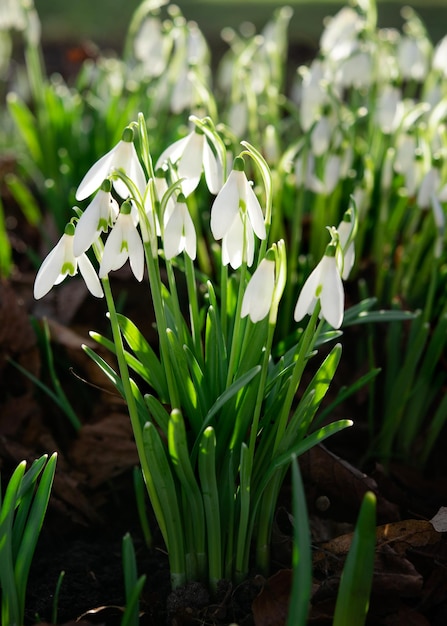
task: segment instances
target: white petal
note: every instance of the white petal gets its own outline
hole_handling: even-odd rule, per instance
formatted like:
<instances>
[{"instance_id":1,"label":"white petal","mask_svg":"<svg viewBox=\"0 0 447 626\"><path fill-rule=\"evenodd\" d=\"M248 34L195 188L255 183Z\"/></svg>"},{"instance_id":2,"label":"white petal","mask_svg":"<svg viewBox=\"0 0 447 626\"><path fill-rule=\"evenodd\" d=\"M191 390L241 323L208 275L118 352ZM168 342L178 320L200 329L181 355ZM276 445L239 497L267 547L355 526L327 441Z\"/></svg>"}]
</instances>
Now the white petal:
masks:
<instances>
[{"instance_id":1,"label":"white petal","mask_svg":"<svg viewBox=\"0 0 447 626\"><path fill-rule=\"evenodd\" d=\"M232 170L226 182L215 199L211 209L211 220L210 225L213 236L216 240L222 239L226 232L230 229L239 210L239 200L240 198L237 181L236 171Z\"/></svg>"},{"instance_id":2,"label":"white petal","mask_svg":"<svg viewBox=\"0 0 447 626\"><path fill-rule=\"evenodd\" d=\"M127 239L129 250L129 259L131 268L136 278L140 283L143 278L144 272L144 248L139 233L135 227L128 230Z\"/></svg>"},{"instance_id":3,"label":"white petal","mask_svg":"<svg viewBox=\"0 0 447 626\"><path fill-rule=\"evenodd\" d=\"M106 276L110 271L119 269L126 262L128 255L128 251L122 247L123 240L122 215L120 215L114 227L110 233L105 244L102 258L99 270L99 277L102 278Z\"/></svg>"},{"instance_id":4,"label":"white petal","mask_svg":"<svg viewBox=\"0 0 447 626\"><path fill-rule=\"evenodd\" d=\"M182 251L184 246L183 229L184 224L181 211L178 204L169 219L165 227L164 236L164 246L165 256L168 260L178 255Z\"/></svg>"},{"instance_id":5,"label":"white petal","mask_svg":"<svg viewBox=\"0 0 447 626\"><path fill-rule=\"evenodd\" d=\"M252 322L255 323L265 318L269 313L272 302L273 294L275 283L275 262L265 259L263 259L254 273L245 291L242 303L241 314L241 318L249 315Z\"/></svg>"},{"instance_id":6,"label":"white petal","mask_svg":"<svg viewBox=\"0 0 447 626\"><path fill-rule=\"evenodd\" d=\"M182 183L182 190L185 196L189 195L195 190L199 183L203 166L203 147L205 140L204 136L195 132L189 135L188 140L185 144L183 152L178 163L177 170L179 177L185 179Z\"/></svg>"},{"instance_id":7,"label":"white petal","mask_svg":"<svg viewBox=\"0 0 447 626\"><path fill-rule=\"evenodd\" d=\"M196 233L193 221L185 205L184 224L184 248L189 257L193 260L196 258Z\"/></svg>"},{"instance_id":8,"label":"white petal","mask_svg":"<svg viewBox=\"0 0 447 626\"><path fill-rule=\"evenodd\" d=\"M113 165L116 151L120 144L125 142L120 141L115 147L97 161L86 173L79 186L76 193L76 199L80 201L88 197L96 191L101 185L104 179L108 176Z\"/></svg>"},{"instance_id":9,"label":"white petal","mask_svg":"<svg viewBox=\"0 0 447 626\"><path fill-rule=\"evenodd\" d=\"M246 180L246 194L245 198L246 202L247 210L251 224L255 233L259 239L265 239L266 233L263 213L258 200L250 184Z\"/></svg>"},{"instance_id":10,"label":"white petal","mask_svg":"<svg viewBox=\"0 0 447 626\"><path fill-rule=\"evenodd\" d=\"M103 292L101 284L94 268L87 256L85 254L81 254L77 260L79 269L88 289L95 297L102 298L103 296Z\"/></svg>"},{"instance_id":11,"label":"white petal","mask_svg":"<svg viewBox=\"0 0 447 626\"><path fill-rule=\"evenodd\" d=\"M342 282L336 263L335 257L324 256L321 263L321 274L323 282L323 286L320 297L322 315L334 329L338 329L342 325L344 310L344 292Z\"/></svg>"},{"instance_id":12,"label":"white petal","mask_svg":"<svg viewBox=\"0 0 447 626\"><path fill-rule=\"evenodd\" d=\"M217 195L221 188L223 183L222 178L222 167L220 162L214 154L207 141L205 141L203 148L203 164L206 182L210 193Z\"/></svg>"},{"instance_id":13,"label":"white petal","mask_svg":"<svg viewBox=\"0 0 447 626\"><path fill-rule=\"evenodd\" d=\"M239 212L237 214L229 230L225 234L222 240L222 262L225 266L229 263L234 270L241 266L242 262L244 230L243 223Z\"/></svg>"},{"instance_id":14,"label":"white petal","mask_svg":"<svg viewBox=\"0 0 447 626\"><path fill-rule=\"evenodd\" d=\"M61 270L64 263L67 235L64 234L56 245L43 262L36 276L34 287L34 298L39 299L45 296L51 289L55 285L61 274Z\"/></svg>"},{"instance_id":15,"label":"white petal","mask_svg":"<svg viewBox=\"0 0 447 626\"><path fill-rule=\"evenodd\" d=\"M101 218L100 192L97 194L81 216L76 226L73 245L74 256L78 257L87 250L98 237L99 235L99 222Z\"/></svg>"},{"instance_id":16,"label":"white petal","mask_svg":"<svg viewBox=\"0 0 447 626\"><path fill-rule=\"evenodd\" d=\"M155 166L156 170L162 167L167 161L171 161L171 163L175 164L183 153L185 145L188 143L191 133L186 136L170 145L167 149L164 150L158 159Z\"/></svg>"},{"instance_id":17,"label":"white petal","mask_svg":"<svg viewBox=\"0 0 447 626\"><path fill-rule=\"evenodd\" d=\"M311 314L313 312L317 299L316 293L318 288L322 284L321 267L321 260L320 263L316 266L307 279L299 295L294 314L294 320L298 322L307 314Z\"/></svg>"},{"instance_id":18,"label":"white petal","mask_svg":"<svg viewBox=\"0 0 447 626\"><path fill-rule=\"evenodd\" d=\"M137 154L134 144L132 142L131 147L131 153L130 160L127 173L130 179L134 182L142 197L144 196L144 192L146 187L146 178L142 167Z\"/></svg>"}]
</instances>

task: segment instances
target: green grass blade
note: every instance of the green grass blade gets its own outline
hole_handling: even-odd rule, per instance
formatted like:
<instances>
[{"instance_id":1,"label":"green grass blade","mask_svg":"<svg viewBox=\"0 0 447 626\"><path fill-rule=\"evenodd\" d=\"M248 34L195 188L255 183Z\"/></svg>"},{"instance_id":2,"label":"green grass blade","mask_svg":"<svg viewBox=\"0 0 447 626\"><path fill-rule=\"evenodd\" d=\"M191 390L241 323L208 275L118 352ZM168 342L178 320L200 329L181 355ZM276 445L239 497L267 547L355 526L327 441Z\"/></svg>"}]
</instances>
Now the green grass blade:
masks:
<instances>
[{"instance_id":1,"label":"green grass blade","mask_svg":"<svg viewBox=\"0 0 447 626\"><path fill-rule=\"evenodd\" d=\"M368 612L374 567L374 562L376 538L376 496L371 492L367 492L364 497L354 533L353 539L342 574L336 603L333 626L363 626Z\"/></svg>"}]
</instances>

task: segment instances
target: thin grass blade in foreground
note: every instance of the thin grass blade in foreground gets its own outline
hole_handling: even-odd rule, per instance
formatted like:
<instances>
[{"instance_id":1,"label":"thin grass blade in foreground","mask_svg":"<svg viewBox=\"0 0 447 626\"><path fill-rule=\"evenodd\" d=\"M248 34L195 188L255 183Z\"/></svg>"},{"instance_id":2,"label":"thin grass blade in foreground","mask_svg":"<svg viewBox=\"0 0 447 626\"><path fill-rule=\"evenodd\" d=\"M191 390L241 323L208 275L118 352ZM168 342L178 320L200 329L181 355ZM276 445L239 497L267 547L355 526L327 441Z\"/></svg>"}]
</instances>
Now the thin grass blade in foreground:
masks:
<instances>
[{"instance_id":1,"label":"thin grass blade in foreground","mask_svg":"<svg viewBox=\"0 0 447 626\"><path fill-rule=\"evenodd\" d=\"M368 612L374 565L374 560L376 540L376 496L371 492L367 492L364 497L350 548L342 574L335 610L333 626L363 626Z\"/></svg>"}]
</instances>

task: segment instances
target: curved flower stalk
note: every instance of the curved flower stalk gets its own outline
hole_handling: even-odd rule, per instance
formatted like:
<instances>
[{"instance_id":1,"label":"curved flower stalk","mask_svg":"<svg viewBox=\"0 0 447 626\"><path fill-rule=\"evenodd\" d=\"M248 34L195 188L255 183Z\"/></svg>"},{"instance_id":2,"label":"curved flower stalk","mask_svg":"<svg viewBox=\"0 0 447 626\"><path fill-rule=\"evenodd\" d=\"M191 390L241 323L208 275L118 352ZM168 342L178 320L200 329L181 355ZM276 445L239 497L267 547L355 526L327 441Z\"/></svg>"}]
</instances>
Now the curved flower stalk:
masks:
<instances>
[{"instance_id":1,"label":"curved flower stalk","mask_svg":"<svg viewBox=\"0 0 447 626\"><path fill-rule=\"evenodd\" d=\"M134 132L131 127L127 127L124 131L121 140L106 154L97 161L89 170L85 175L78 188L76 194L76 199L79 201L88 197L101 187L103 180L114 174L114 170L122 169L127 176L133 181L142 197L146 186L146 178L138 157L133 141L134 139ZM123 198L128 198L130 194L126 185L120 178L113 180L113 186L119 195Z\"/></svg>"},{"instance_id":2,"label":"curved flower stalk","mask_svg":"<svg viewBox=\"0 0 447 626\"><path fill-rule=\"evenodd\" d=\"M113 225L116 220L119 213L119 208L118 204L111 194L112 182L107 178L102 184L101 187L93 199L82 214L76 226L74 237L73 248L75 256L78 256L90 248L93 243L99 238L102 232L107 232L108 228Z\"/></svg>"},{"instance_id":3,"label":"curved flower stalk","mask_svg":"<svg viewBox=\"0 0 447 626\"><path fill-rule=\"evenodd\" d=\"M199 128L196 128L185 137L175 142L162 153L156 163L156 169L160 168L169 161L176 166L177 173L180 179L184 179L182 182L182 188L183 194L187 197L197 188L203 171L205 175L205 179L210 192L216 195L222 186L222 165L211 149L205 135Z\"/></svg>"},{"instance_id":4,"label":"curved flower stalk","mask_svg":"<svg viewBox=\"0 0 447 626\"><path fill-rule=\"evenodd\" d=\"M320 317L324 318L334 329L339 329L343 321L344 309L344 292L339 269L336 259L337 245L332 242L327 247L324 255L318 264L307 279L300 293L294 312L294 318L297 322L304 318L306 314L311 315L316 307L318 300L321 306Z\"/></svg>"},{"instance_id":5,"label":"curved flower stalk","mask_svg":"<svg viewBox=\"0 0 447 626\"><path fill-rule=\"evenodd\" d=\"M144 272L144 248L132 214L132 202L127 200L123 204L115 224L105 244L102 258L99 270L99 278L105 278L109 272L121 268L128 259L132 270L138 281L142 280Z\"/></svg>"},{"instance_id":6,"label":"curved flower stalk","mask_svg":"<svg viewBox=\"0 0 447 626\"><path fill-rule=\"evenodd\" d=\"M211 229L213 236L216 240L222 239L222 261L224 265L230 264L233 269L237 269L244 262L251 267L254 257L254 233L261 240L266 239L266 232L263 214L258 200L244 172L244 162L242 157L237 157L234 162L233 169L224 185L214 201L211 210Z\"/></svg>"},{"instance_id":7,"label":"curved flower stalk","mask_svg":"<svg viewBox=\"0 0 447 626\"><path fill-rule=\"evenodd\" d=\"M339 268L341 276L343 280L347 279L351 271L355 261L355 254L354 237L356 226L350 208L344 215L342 220L338 226L337 230L341 252L339 263Z\"/></svg>"},{"instance_id":8,"label":"curved flower stalk","mask_svg":"<svg viewBox=\"0 0 447 626\"><path fill-rule=\"evenodd\" d=\"M74 276L79 270L89 290L94 296L99 298L103 297L103 291L97 275L88 257L83 253L78 256L74 254L73 247L75 227L71 221L66 227L64 233L57 244L43 262L36 276L34 287L34 297L37 299L44 297L51 289L55 285L61 283L67 275Z\"/></svg>"}]
</instances>

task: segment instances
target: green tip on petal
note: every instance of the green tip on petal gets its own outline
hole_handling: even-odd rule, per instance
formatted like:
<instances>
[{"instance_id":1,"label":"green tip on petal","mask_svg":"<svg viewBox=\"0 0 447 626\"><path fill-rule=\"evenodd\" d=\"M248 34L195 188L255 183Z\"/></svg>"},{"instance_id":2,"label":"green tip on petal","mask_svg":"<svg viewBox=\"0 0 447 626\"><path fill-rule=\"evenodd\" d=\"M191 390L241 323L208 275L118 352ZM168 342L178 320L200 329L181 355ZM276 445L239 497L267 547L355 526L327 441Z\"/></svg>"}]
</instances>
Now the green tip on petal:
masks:
<instances>
[{"instance_id":1,"label":"green tip on petal","mask_svg":"<svg viewBox=\"0 0 447 626\"><path fill-rule=\"evenodd\" d=\"M125 215L126 215L130 214L132 209L132 205L130 200L125 200L127 201L124 201L120 208L120 212Z\"/></svg>"},{"instance_id":2,"label":"green tip on petal","mask_svg":"<svg viewBox=\"0 0 447 626\"><path fill-rule=\"evenodd\" d=\"M134 139L134 132L132 128L130 127L126 127L123 132L122 135L122 141L130 143L132 143Z\"/></svg>"},{"instance_id":3,"label":"green tip on petal","mask_svg":"<svg viewBox=\"0 0 447 626\"><path fill-rule=\"evenodd\" d=\"M105 179L102 183L100 189L105 192L110 192L112 187L112 183L110 179Z\"/></svg>"},{"instance_id":4,"label":"green tip on petal","mask_svg":"<svg viewBox=\"0 0 447 626\"><path fill-rule=\"evenodd\" d=\"M183 193L179 193L177 197L177 202L186 203L186 198L184 194Z\"/></svg>"},{"instance_id":5,"label":"green tip on petal","mask_svg":"<svg viewBox=\"0 0 447 626\"><path fill-rule=\"evenodd\" d=\"M335 257L337 249L337 245L333 243L330 243L326 248L325 252L325 256L331 257Z\"/></svg>"},{"instance_id":6,"label":"green tip on petal","mask_svg":"<svg viewBox=\"0 0 447 626\"><path fill-rule=\"evenodd\" d=\"M233 169L237 171L244 171L245 169L245 163L243 157L239 156L235 158L233 164Z\"/></svg>"},{"instance_id":7,"label":"green tip on petal","mask_svg":"<svg viewBox=\"0 0 447 626\"><path fill-rule=\"evenodd\" d=\"M68 222L70 223L67 223L64 230L64 234L71 236L74 236L75 232L75 226L72 222Z\"/></svg>"}]
</instances>

